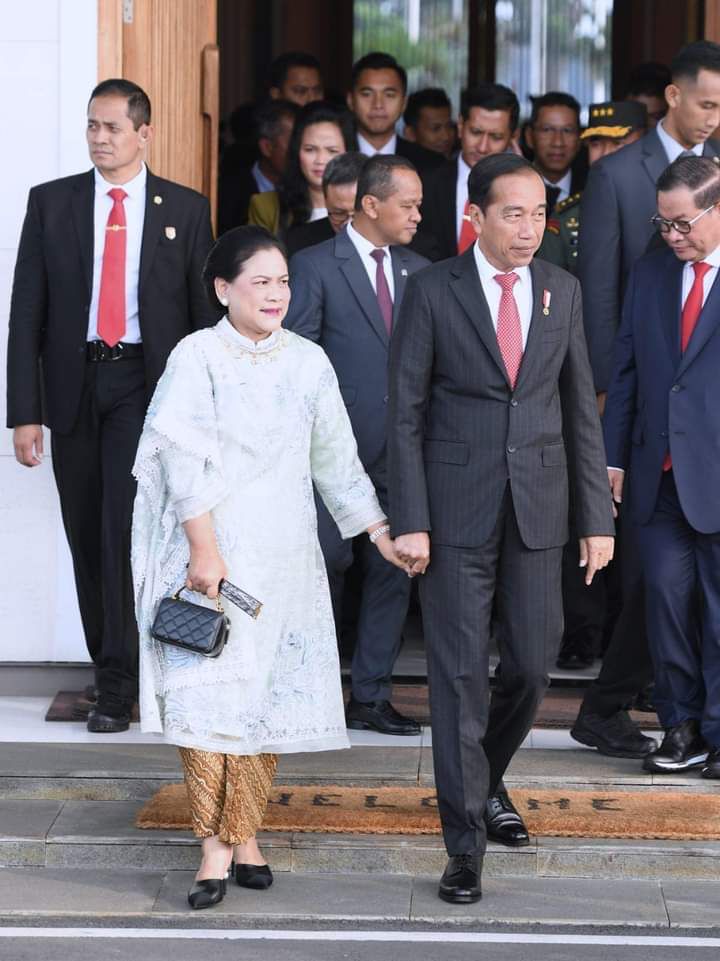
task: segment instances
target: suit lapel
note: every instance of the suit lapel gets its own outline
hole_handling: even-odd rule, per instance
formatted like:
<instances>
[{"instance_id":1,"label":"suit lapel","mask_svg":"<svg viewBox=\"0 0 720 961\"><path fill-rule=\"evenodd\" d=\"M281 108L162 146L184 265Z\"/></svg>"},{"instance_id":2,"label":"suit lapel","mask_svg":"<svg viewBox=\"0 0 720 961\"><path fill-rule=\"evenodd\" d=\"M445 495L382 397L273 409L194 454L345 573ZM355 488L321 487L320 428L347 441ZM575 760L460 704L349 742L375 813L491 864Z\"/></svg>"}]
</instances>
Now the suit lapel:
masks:
<instances>
[{"instance_id":1,"label":"suit lapel","mask_svg":"<svg viewBox=\"0 0 720 961\"><path fill-rule=\"evenodd\" d=\"M94 171L92 170L78 181L72 197L72 214L74 226L77 236L83 273L86 281L88 298L91 296L93 280L94 241L94 196L95 188Z\"/></svg>"},{"instance_id":2,"label":"suit lapel","mask_svg":"<svg viewBox=\"0 0 720 961\"><path fill-rule=\"evenodd\" d=\"M335 239L335 255L343 260L340 268L345 277L352 292L369 322L386 347L389 345L389 338L376 296L366 270L354 245L347 235L344 229ZM396 285L396 294L395 301L398 301Z\"/></svg>"},{"instance_id":3,"label":"suit lapel","mask_svg":"<svg viewBox=\"0 0 720 961\"><path fill-rule=\"evenodd\" d=\"M662 319L662 326L673 369L676 368L681 359L680 348L680 340L683 262L679 261L675 255L671 254L657 289L659 312Z\"/></svg>"},{"instance_id":4,"label":"suit lapel","mask_svg":"<svg viewBox=\"0 0 720 961\"><path fill-rule=\"evenodd\" d=\"M394 283L393 312L393 328L397 320L399 311L403 298L409 272L408 263L408 258L405 249L401 246L394 246L390 248Z\"/></svg>"},{"instance_id":5,"label":"suit lapel","mask_svg":"<svg viewBox=\"0 0 720 961\"><path fill-rule=\"evenodd\" d=\"M710 139L705 142L703 150L703 156L708 157L718 162L720 159L720 143L716 140Z\"/></svg>"},{"instance_id":6,"label":"suit lapel","mask_svg":"<svg viewBox=\"0 0 720 961\"><path fill-rule=\"evenodd\" d=\"M474 260L473 247L457 258L457 266L452 269L452 275L450 283L451 289L476 329L483 343L507 381L507 372L500 351L495 331Z\"/></svg>"},{"instance_id":7,"label":"suit lapel","mask_svg":"<svg viewBox=\"0 0 720 961\"><path fill-rule=\"evenodd\" d=\"M654 188L658 179L668 165L668 159L663 146L656 131L653 130L644 137L642 141L643 149L643 155L642 162L651 180Z\"/></svg>"},{"instance_id":8,"label":"suit lapel","mask_svg":"<svg viewBox=\"0 0 720 961\"><path fill-rule=\"evenodd\" d=\"M443 229L448 240L448 248L452 247L453 251L457 251L456 213L457 207L457 194L458 162L457 158L452 164L447 176L446 194L443 198L442 210L443 220Z\"/></svg>"},{"instance_id":9,"label":"suit lapel","mask_svg":"<svg viewBox=\"0 0 720 961\"><path fill-rule=\"evenodd\" d=\"M680 360L677 370L676 377L682 375L704 347L712 336L717 332L720 321L720 286L717 273L714 282L706 300L685 352ZM680 327L680 316L676 313L676 326Z\"/></svg>"},{"instance_id":10,"label":"suit lapel","mask_svg":"<svg viewBox=\"0 0 720 961\"><path fill-rule=\"evenodd\" d=\"M139 278L139 290L142 290L148 277L163 224L167 214L166 205L167 199L163 194L159 180L147 169L145 213L142 237ZM156 196L161 198L161 204L155 201Z\"/></svg>"}]
</instances>

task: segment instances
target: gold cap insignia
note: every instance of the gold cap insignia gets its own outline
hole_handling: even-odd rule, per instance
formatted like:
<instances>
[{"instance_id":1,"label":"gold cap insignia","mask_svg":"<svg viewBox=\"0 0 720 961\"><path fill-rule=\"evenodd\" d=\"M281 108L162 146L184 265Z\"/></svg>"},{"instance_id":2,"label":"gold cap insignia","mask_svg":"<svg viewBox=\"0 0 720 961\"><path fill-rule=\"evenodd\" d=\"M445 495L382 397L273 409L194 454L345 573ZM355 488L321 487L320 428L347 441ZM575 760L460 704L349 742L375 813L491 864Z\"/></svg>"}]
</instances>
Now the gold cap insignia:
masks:
<instances>
[{"instance_id":1,"label":"gold cap insignia","mask_svg":"<svg viewBox=\"0 0 720 961\"><path fill-rule=\"evenodd\" d=\"M176 228L173 226L165 226L165 236L170 240L174 240L176 237Z\"/></svg>"}]
</instances>

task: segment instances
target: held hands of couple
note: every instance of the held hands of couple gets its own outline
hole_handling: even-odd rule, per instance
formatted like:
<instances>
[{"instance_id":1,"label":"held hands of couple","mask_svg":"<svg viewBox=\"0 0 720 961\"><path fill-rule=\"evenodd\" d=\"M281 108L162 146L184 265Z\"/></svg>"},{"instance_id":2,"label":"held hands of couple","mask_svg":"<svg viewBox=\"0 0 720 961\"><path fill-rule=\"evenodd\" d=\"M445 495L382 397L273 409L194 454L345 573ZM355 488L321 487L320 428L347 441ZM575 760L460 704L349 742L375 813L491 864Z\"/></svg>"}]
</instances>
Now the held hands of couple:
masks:
<instances>
[{"instance_id":1,"label":"held hands of couple","mask_svg":"<svg viewBox=\"0 0 720 961\"><path fill-rule=\"evenodd\" d=\"M430 562L430 537L426 531L403 534L396 538L394 545L395 551L408 575L412 577L419 574L424 574Z\"/></svg>"}]
</instances>

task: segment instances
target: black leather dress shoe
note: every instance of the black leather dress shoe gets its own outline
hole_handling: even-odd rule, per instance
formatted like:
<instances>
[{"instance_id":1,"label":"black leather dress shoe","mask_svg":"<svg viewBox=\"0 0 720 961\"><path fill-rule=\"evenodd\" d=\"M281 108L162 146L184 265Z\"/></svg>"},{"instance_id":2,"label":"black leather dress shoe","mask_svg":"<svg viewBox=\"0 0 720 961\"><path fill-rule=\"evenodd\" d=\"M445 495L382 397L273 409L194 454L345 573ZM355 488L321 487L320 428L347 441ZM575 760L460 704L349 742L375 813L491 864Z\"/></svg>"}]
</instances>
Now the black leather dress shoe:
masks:
<instances>
[{"instance_id":1,"label":"black leather dress shoe","mask_svg":"<svg viewBox=\"0 0 720 961\"><path fill-rule=\"evenodd\" d=\"M373 730L383 734L396 735L417 735L421 733L421 728L418 722L397 712L388 700L382 700L371 702L360 702L351 697L346 709L346 721L348 729L359 730Z\"/></svg>"},{"instance_id":2,"label":"black leather dress shoe","mask_svg":"<svg viewBox=\"0 0 720 961\"><path fill-rule=\"evenodd\" d=\"M513 847L526 846L531 842L525 824L506 793L501 792L488 797L484 818L486 823L488 839L504 845Z\"/></svg>"},{"instance_id":3,"label":"black leather dress shoe","mask_svg":"<svg viewBox=\"0 0 720 961\"><path fill-rule=\"evenodd\" d=\"M224 898L226 891L226 878L221 879L204 879L199 881L195 881L188 894L188 902L193 909L205 909L220 903Z\"/></svg>"},{"instance_id":4,"label":"black leather dress shoe","mask_svg":"<svg viewBox=\"0 0 720 961\"><path fill-rule=\"evenodd\" d=\"M708 747L700 734L698 721L694 719L688 719L680 724L667 730L662 743L659 749L645 758L643 762L643 770L654 773L673 773L685 771L703 765L708 758Z\"/></svg>"},{"instance_id":5,"label":"black leather dress shoe","mask_svg":"<svg viewBox=\"0 0 720 961\"><path fill-rule=\"evenodd\" d=\"M477 902L481 897L479 859L473 855L456 855L449 858L448 863L439 884L438 894L440 898L449 903L464 904Z\"/></svg>"},{"instance_id":6,"label":"black leather dress shoe","mask_svg":"<svg viewBox=\"0 0 720 961\"><path fill-rule=\"evenodd\" d=\"M560 650L556 662L557 669L566 670L583 670L592 666L594 662L594 655L592 651L581 645L570 644L565 648Z\"/></svg>"},{"instance_id":7,"label":"black leather dress shoe","mask_svg":"<svg viewBox=\"0 0 720 961\"><path fill-rule=\"evenodd\" d=\"M239 863L234 865L234 875L236 882L239 886L259 890L263 890L269 888L273 882L273 875L269 865L256 865Z\"/></svg>"},{"instance_id":8,"label":"black leather dress shoe","mask_svg":"<svg viewBox=\"0 0 720 961\"><path fill-rule=\"evenodd\" d=\"M657 742L652 738L645 736L626 711L622 710L607 717L581 710L570 732L571 736L580 743L597 749L601 754L612 757L643 758L657 749Z\"/></svg>"},{"instance_id":9,"label":"black leather dress shoe","mask_svg":"<svg viewBox=\"0 0 720 961\"><path fill-rule=\"evenodd\" d=\"M703 778L712 779L720 779L720 748L715 748L710 751L701 773Z\"/></svg>"},{"instance_id":10,"label":"black leather dress shoe","mask_svg":"<svg viewBox=\"0 0 720 961\"><path fill-rule=\"evenodd\" d=\"M101 705L98 705L89 711L87 723L87 731L94 733L119 733L128 730L130 725L131 717L129 712L121 713L104 713Z\"/></svg>"}]
</instances>

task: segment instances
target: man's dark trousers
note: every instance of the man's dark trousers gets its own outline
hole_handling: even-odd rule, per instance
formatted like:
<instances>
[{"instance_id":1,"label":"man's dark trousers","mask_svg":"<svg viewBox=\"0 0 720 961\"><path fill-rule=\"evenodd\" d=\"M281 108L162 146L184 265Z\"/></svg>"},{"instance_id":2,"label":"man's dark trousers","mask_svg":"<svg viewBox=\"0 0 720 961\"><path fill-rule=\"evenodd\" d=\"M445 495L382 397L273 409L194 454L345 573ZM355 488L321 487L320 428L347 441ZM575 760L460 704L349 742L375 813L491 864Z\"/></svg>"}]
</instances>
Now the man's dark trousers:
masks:
<instances>
[{"instance_id":1,"label":"man's dark trousers","mask_svg":"<svg viewBox=\"0 0 720 961\"><path fill-rule=\"evenodd\" d=\"M549 683L548 666L557 653L562 629L562 607L559 586L562 548L529 550L521 540L508 484L493 531L483 547L471 549L433 545L430 565L419 583L427 654L430 706L433 728L433 753L439 805L446 848L450 855L468 853L483 855L486 846L485 797L503 789L502 776L531 727L540 701ZM489 658L490 622L494 599L502 629L498 638L502 667L491 695L489 691Z\"/></svg>"},{"instance_id":2,"label":"man's dark trousers","mask_svg":"<svg viewBox=\"0 0 720 961\"><path fill-rule=\"evenodd\" d=\"M658 715L664 728L671 728L690 718L699 721L703 738L714 748L720 747L720 533L699 533L688 522L680 504L673 474L671 470L663 474L655 510L650 521L639 528L647 597L646 612L650 634L653 639L652 653L662 677L662 696L657 699ZM702 597L702 604L697 604L698 595Z\"/></svg>"},{"instance_id":3,"label":"man's dark trousers","mask_svg":"<svg viewBox=\"0 0 720 961\"><path fill-rule=\"evenodd\" d=\"M102 692L111 692L124 708L136 698L138 645L130 561L130 537L135 485L131 472L147 406L147 391L143 357L133 359L87 363L77 421L71 433L63 434L53 431L51 437L54 474L58 488L64 526L71 549L79 606L89 652L95 665L97 686Z\"/></svg>"}]
</instances>

